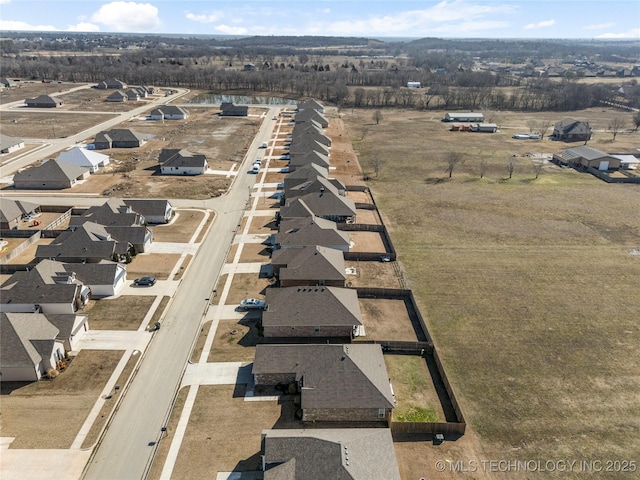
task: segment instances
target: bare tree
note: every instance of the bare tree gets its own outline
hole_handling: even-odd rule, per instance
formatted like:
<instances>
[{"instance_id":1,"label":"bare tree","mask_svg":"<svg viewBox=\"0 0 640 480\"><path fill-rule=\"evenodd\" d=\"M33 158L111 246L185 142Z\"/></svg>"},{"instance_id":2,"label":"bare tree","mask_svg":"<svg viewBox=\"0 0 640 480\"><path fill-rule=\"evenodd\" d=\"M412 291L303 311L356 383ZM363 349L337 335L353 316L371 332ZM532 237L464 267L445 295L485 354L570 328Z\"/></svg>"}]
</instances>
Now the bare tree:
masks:
<instances>
[{"instance_id":1,"label":"bare tree","mask_svg":"<svg viewBox=\"0 0 640 480\"><path fill-rule=\"evenodd\" d=\"M443 157L445 162L447 163L447 171L450 179L454 171L458 165L462 165L464 162L464 157L462 153L458 152L447 152Z\"/></svg>"},{"instance_id":2,"label":"bare tree","mask_svg":"<svg viewBox=\"0 0 640 480\"><path fill-rule=\"evenodd\" d=\"M539 120L536 125L535 130L540 136L540 140L544 139L544 136L549 127L553 124L552 123L551 121L547 119L542 119L544 120Z\"/></svg>"},{"instance_id":3,"label":"bare tree","mask_svg":"<svg viewBox=\"0 0 640 480\"><path fill-rule=\"evenodd\" d=\"M608 126L608 130L612 131L613 136L612 141L615 141L617 135L624 127L626 123L624 118L620 117L615 117L609 122Z\"/></svg>"},{"instance_id":4,"label":"bare tree","mask_svg":"<svg viewBox=\"0 0 640 480\"><path fill-rule=\"evenodd\" d=\"M509 179L511 179L514 172L517 164L516 157L509 157L508 164L507 162L507 167L509 174Z\"/></svg>"},{"instance_id":5,"label":"bare tree","mask_svg":"<svg viewBox=\"0 0 640 480\"><path fill-rule=\"evenodd\" d=\"M382 122L383 117L382 113L380 110L376 110L373 112L372 119L375 121L376 125L380 123L381 120Z\"/></svg>"},{"instance_id":6,"label":"bare tree","mask_svg":"<svg viewBox=\"0 0 640 480\"><path fill-rule=\"evenodd\" d=\"M360 130L360 139L361 141L364 140L368 133L368 128L364 125L363 125Z\"/></svg>"},{"instance_id":7,"label":"bare tree","mask_svg":"<svg viewBox=\"0 0 640 480\"><path fill-rule=\"evenodd\" d=\"M487 160L484 158L479 159L478 168L479 175L481 179L485 176L488 164Z\"/></svg>"},{"instance_id":8,"label":"bare tree","mask_svg":"<svg viewBox=\"0 0 640 480\"><path fill-rule=\"evenodd\" d=\"M537 120L536 120L532 118L527 121L527 125L529 129L529 133L532 133L537 132L537 128L538 124Z\"/></svg>"},{"instance_id":9,"label":"bare tree","mask_svg":"<svg viewBox=\"0 0 640 480\"><path fill-rule=\"evenodd\" d=\"M534 162L533 167L535 175L535 179L539 179L538 178L542 171L544 164L544 160L538 160Z\"/></svg>"},{"instance_id":10,"label":"bare tree","mask_svg":"<svg viewBox=\"0 0 640 480\"><path fill-rule=\"evenodd\" d=\"M640 126L640 111L636 111L638 112L635 112L632 118L633 123L635 127L635 131L638 131L638 129Z\"/></svg>"},{"instance_id":11,"label":"bare tree","mask_svg":"<svg viewBox=\"0 0 640 480\"><path fill-rule=\"evenodd\" d=\"M375 177L378 178L381 167L383 163L379 155L375 153L372 160L372 164L374 169Z\"/></svg>"}]
</instances>

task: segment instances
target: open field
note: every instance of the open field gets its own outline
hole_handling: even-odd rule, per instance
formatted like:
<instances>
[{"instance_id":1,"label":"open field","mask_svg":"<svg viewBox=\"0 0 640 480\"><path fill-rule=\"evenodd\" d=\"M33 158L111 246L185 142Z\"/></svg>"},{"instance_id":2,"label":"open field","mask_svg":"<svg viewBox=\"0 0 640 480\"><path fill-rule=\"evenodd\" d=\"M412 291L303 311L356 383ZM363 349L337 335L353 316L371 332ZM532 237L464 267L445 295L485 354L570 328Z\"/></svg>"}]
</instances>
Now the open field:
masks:
<instances>
[{"instance_id":1,"label":"open field","mask_svg":"<svg viewBox=\"0 0 640 480\"><path fill-rule=\"evenodd\" d=\"M570 458L607 461L640 458L640 438L637 433L640 410L640 326L637 307L640 303L640 258L629 253L640 248L640 192L635 185L609 185L590 175L548 165L536 181L529 158L521 157L512 179L508 179L507 158L529 152L552 153L573 145L558 142L510 140L513 130L492 135L448 131L440 113L386 112L382 123L372 126L370 110L342 113L364 169L372 171L371 160L376 153L384 161L379 177L369 182L420 308L466 416L469 435L479 434L479 439L457 453L464 459L496 458L509 460ZM640 132L621 135L611 144L610 134L598 133L588 145L606 151L634 151L640 139ZM565 117L588 120L596 129L607 123L605 115L627 115L614 111L591 110L538 116L555 120ZM454 150L465 154L466 161L449 179L441 155ZM419 443L411 448L424 464L433 465L443 450ZM523 126L530 115L500 113L510 126ZM487 162L486 178L480 179L477 170L480 158ZM579 473L549 474L553 478L579 478ZM370 131L362 141L360 133L364 123ZM509 478L527 478L525 474L511 472ZM434 473L432 467L420 475Z\"/></svg>"},{"instance_id":2,"label":"open field","mask_svg":"<svg viewBox=\"0 0 640 480\"><path fill-rule=\"evenodd\" d=\"M122 355L123 351L106 351L82 350L71 362L68 368L54 379L27 384L14 382L2 382L2 436L16 437L9 448L42 449L65 449L70 447L95 402Z\"/></svg>"},{"instance_id":3,"label":"open field","mask_svg":"<svg viewBox=\"0 0 640 480\"><path fill-rule=\"evenodd\" d=\"M14 109L7 111L3 111L0 120L0 125L4 135L23 138L28 131L28 138L54 139L73 135L102 122L106 121L116 116L112 114L87 113L87 114L62 113L56 109L29 111L25 109Z\"/></svg>"}]
</instances>

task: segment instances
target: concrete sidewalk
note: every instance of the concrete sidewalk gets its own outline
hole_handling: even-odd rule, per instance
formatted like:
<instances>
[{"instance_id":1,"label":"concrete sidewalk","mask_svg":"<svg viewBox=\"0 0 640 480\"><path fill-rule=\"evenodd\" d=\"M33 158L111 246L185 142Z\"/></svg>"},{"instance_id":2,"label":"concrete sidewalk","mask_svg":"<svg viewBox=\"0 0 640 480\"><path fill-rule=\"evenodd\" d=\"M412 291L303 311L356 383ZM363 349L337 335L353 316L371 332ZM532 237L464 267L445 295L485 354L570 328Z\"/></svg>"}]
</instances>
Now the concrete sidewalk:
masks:
<instances>
[{"instance_id":1,"label":"concrete sidewalk","mask_svg":"<svg viewBox=\"0 0 640 480\"><path fill-rule=\"evenodd\" d=\"M76 346L75 351L86 349L89 350L124 350L135 349L143 352L153 336L153 333L146 331L94 330L88 330L83 336Z\"/></svg>"},{"instance_id":2,"label":"concrete sidewalk","mask_svg":"<svg viewBox=\"0 0 640 480\"><path fill-rule=\"evenodd\" d=\"M3 439L1 451L0 476L3 480L26 480L79 479L86 464L91 454L91 450L48 449L44 450L36 449L9 449Z\"/></svg>"},{"instance_id":3,"label":"concrete sidewalk","mask_svg":"<svg viewBox=\"0 0 640 480\"><path fill-rule=\"evenodd\" d=\"M181 387L193 385L223 385L248 384L252 384L251 368L251 364L245 364L241 362L216 362L214 363L206 363L188 364L182 380Z\"/></svg>"},{"instance_id":4,"label":"concrete sidewalk","mask_svg":"<svg viewBox=\"0 0 640 480\"><path fill-rule=\"evenodd\" d=\"M259 273L263 271L267 273L272 270L272 267L268 268L265 267L271 265L268 263L260 263L255 262L251 263L235 263L231 264L229 263L225 264L222 270L221 274L236 273Z\"/></svg>"},{"instance_id":5,"label":"concrete sidewalk","mask_svg":"<svg viewBox=\"0 0 640 480\"><path fill-rule=\"evenodd\" d=\"M149 248L149 251L139 255L158 253L167 254L188 254L195 255L199 247L199 244L189 243L160 242L159 242L152 242Z\"/></svg>"}]
</instances>

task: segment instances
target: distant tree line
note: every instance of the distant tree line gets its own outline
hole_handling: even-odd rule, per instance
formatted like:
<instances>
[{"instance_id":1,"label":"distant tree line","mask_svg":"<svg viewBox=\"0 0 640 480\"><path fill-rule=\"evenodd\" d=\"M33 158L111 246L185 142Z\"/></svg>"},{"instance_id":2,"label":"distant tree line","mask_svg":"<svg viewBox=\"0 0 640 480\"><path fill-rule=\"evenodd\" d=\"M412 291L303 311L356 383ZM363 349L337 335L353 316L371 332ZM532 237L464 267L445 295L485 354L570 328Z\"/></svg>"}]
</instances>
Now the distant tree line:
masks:
<instances>
[{"instance_id":1,"label":"distant tree line","mask_svg":"<svg viewBox=\"0 0 640 480\"><path fill-rule=\"evenodd\" d=\"M588 85L568 80L557 81L541 78L522 78L503 73L472 70L473 57L511 52L515 56L522 54L527 44L546 54L559 54L571 47L576 56L576 46L553 42L459 41L425 39L405 44L396 44L360 39L329 37L254 37L226 40L137 36L77 34L64 39L43 35L17 41L5 40L1 43L3 76L76 82L98 82L108 78L117 78L133 85L178 86L216 91L255 91L297 98L312 97L344 107L372 108L397 107L424 109L434 108L483 110L568 111L600 105L602 101L613 101L615 96L610 87L602 85ZM91 51L95 44L112 47L111 53L88 55L49 55L46 50ZM636 86L627 100L629 106L640 106L640 87ZM408 81L418 81L426 88L406 89ZM253 63L256 70L242 71L242 63ZM321 54L311 46L322 46ZM606 53L608 43L600 47ZM336 55L347 60L335 61ZM409 55L396 56L403 52Z\"/></svg>"}]
</instances>

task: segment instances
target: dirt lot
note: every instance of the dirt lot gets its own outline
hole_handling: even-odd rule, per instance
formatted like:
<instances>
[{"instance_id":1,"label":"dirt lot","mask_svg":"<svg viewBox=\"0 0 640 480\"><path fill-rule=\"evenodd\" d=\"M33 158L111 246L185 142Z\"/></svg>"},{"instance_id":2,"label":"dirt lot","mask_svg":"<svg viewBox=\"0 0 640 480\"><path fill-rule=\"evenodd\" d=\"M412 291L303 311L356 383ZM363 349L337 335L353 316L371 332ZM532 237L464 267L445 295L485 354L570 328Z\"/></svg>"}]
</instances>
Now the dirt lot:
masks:
<instances>
[{"instance_id":1,"label":"dirt lot","mask_svg":"<svg viewBox=\"0 0 640 480\"><path fill-rule=\"evenodd\" d=\"M355 274L348 273L346 282L350 282L352 287L367 287L390 288L402 288L400 281L393 264L389 262L375 262L363 261L359 262L353 261L346 261L345 264L346 269L355 268Z\"/></svg>"},{"instance_id":2,"label":"dirt lot","mask_svg":"<svg viewBox=\"0 0 640 480\"><path fill-rule=\"evenodd\" d=\"M140 326L142 321L148 312L155 298L152 296L131 296L127 295L114 299L110 299L90 300L81 313L89 315L89 325L92 330L137 330Z\"/></svg>"},{"instance_id":3,"label":"dirt lot","mask_svg":"<svg viewBox=\"0 0 640 480\"><path fill-rule=\"evenodd\" d=\"M205 214L203 211L191 210L178 210L175 215L175 219L169 224L150 225L149 228L153 231L154 241L159 242L166 242L185 243L189 241L202 221Z\"/></svg>"},{"instance_id":4,"label":"dirt lot","mask_svg":"<svg viewBox=\"0 0 640 480\"><path fill-rule=\"evenodd\" d=\"M298 425L293 419L293 402L286 396L283 405L275 401L265 402L245 402L243 398L244 386L200 386L197 397L175 467L172 478L178 480L183 479L206 478L220 471L243 471L260 470L260 437L262 429L277 428ZM174 410L174 415L181 413Z\"/></svg>"},{"instance_id":5,"label":"dirt lot","mask_svg":"<svg viewBox=\"0 0 640 480\"><path fill-rule=\"evenodd\" d=\"M589 121L598 131L615 115L628 115L612 110L595 109L557 114L499 113L500 134L487 135L447 131L440 112L387 112L381 125L371 125L371 111L342 112L364 168L371 171L373 154L383 159L379 177L369 182L421 310L467 418L467 433L460 441L464 449L450 443L444 448L420 444L398 446L401 459L415 458L415 464L403 466L403 471L424 476L434 472L432 465L450 445L453 459L556 459L560 457L595 459L639 458L640 442L629 416L639 417L640 382L635 370L640 361L640 329L636 320L640 293L634 286L640 277L640 262L629 252L640 247L639 193L634 185L608 185L590 175L548 165L535 181L531 161L522 156L512 179L508 179L507 158L529 152L551 153L575 145L548 141L519 141L509 138L533 116L557 120L566 116ZM624 134L611 143L611 134L597 131L589 146L606 151L624 152L636 148L640 132ZM449 151L463 151L466 160L449 181L441 155ZM486 178L478 178L479 159L487 161ZM567 473L547 475L552 478L581 478ZM363 141L359 132L365 124L369 130ZM528 478L526 474L510 473L508 478Z\"/></svg>"},{"instance_id":6,"label":"dirt lot","mask_svg":"<svg viewBox=\"0 0 640 480\"><path fill-rule=\"evenodd\" d=\"M28 384L19 384L12 382L3 382L1 399L2 407L2 435L8 437L17 437L9 448L44 449L68 449L72 443L123 353L122 351L104 351L82 350L71 362L68 368L55 379Z\"/></svg>"},{"instance_id":7,"label":"dirt lot","mask_svg":"<svg viewBox=\"0 0 640 480\"><path fill-rule=\"evenodd\" d=\"M85 114L65 113L58 110L52 111L29 111L25 108L3 111L0 120L0 126L4 135L22 138L27 131L29 138L37 138L50 139L70 136L114 117L113 113L107 114L101 113Z\"/></svg>"},{"instance_id":8,"label":"dirt lot","mask_svg":"<svg viewBox=\"0 0 640 480\"><path fill-rule=\"evenodd\" d=\"M380 299L359 299L366 336L361 339L366 340L418 341L404 303L402 300Z\"/></svg>"},{"instance_id":9,"label":"dirt lot","mask_svg":"<svg viewBox=\"0 0 640 480\"><path fill-rule=\"evenodd\" d=\"M352 244L350 251L355 252L385 252L384 244L380 232L351 231L349 232L349 237Z\"/></svg>"}]
</instances>

